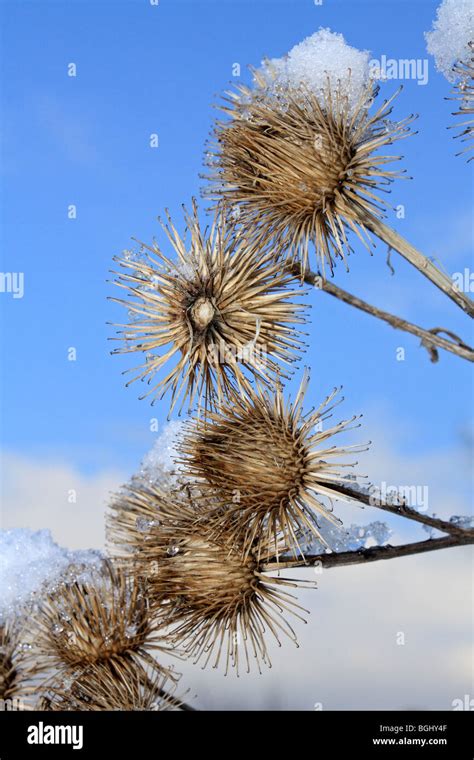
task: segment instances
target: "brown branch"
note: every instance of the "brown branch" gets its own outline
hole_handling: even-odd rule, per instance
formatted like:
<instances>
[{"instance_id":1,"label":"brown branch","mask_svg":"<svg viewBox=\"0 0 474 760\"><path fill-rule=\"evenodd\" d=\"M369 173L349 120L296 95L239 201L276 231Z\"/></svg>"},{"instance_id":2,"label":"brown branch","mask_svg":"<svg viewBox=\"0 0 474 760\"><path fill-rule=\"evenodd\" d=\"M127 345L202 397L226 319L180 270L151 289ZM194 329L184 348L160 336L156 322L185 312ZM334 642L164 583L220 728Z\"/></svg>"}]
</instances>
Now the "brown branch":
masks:
<instances>
[{"instance_id":1,"label":"brown branch","mask_svg":"<svg viewBox=\"0 0 474 760\"><path fill-rule=\"evenodd\" d=\"M195 708L185 702L179 697L175 696L163 688L159 688L158 692L162 698L169 702L170 705L177 708L182 711L199 711L198 708ZM146 680L150 685L150 680L145 673Z\"/></svg>"},{"instance_id":2,"label":"brown branch","mask_svg":"<svg viewBox=\"0 0 474 760\"><path fill-rule=\"evenodd\" d=\"M401 255L460 307L467 315L474 317L474 302L454 285L453 281L439 269L425 256L394 230L389 227L380 220L370 216L365 216L362 221L364 225L391 248L395 250Z\"/></svg>"},{"instance_id":3,"label":"brown branch","mask_svg":"<svg viewBox=\"0 0 474 760\"><path fill-rule=\"evenodd\" d=\"M186 703L179 699L177 702L177 707L182 711L199 711L198 708L193 707L187 703Z\"/></svg>"},{"instance_id":4,"label":"brown branch","mask_svg":"<svg viewBox=\"0 0 474 760\"><path fill-rule=\"evenodd\" d=\"M289 568L301 568L310 566L318 563L320 567L325 568L338 567L357 564L364 564L380 560L385 560L465 545L474 544L474 531L461 531L466 535L453 535L395 546L390 545L370 547L352 551L336 552L312 555L305 555L305 561L297 560L282 560L269 562L264 567L264 571L274 571Z\"/></svg>"},{"instance_id":5,"label":"brown branch","mask_svg":"<svg viewBox=\"0 0 474 760\"><path fill-rule=\"evenodd\" d=\"M390 504L372 494L360 491L345 485L331 483L331 489L352 500L387 511L400 517L406 518L448 534L440 538L426 540L395 546L389 545L372 547L353 551L335 552L313 555L305 554L305 560L271 560L264 566L267 571L287 568L304 567L317 561L322 563L322 567L331 567L370 562L382 559L389 559L474 543L474 529L465 529L453 523L438 518L423 514L403 503L397 504Z\"/></svg>"},{"instance_id":6,"label":"brown branch","mask_svg":"<svg viewBox=\"0 0 474 760\"><path fill-rule=\"evenodd\" d=\"M350 499L391 513L396 515L428 526L455 537L469 536L474 537L474 529L465 529L453 523L420 512L402 502L398 504L392 504L387 502L373 494L360 491L356 488L340 484L331 483L331 489Z\"/></svg>"},{"instance_id":7,"label":"brown branch","mask_svg":"<svg viewBox=\"0 0 474 760\"><path fill-rule=\"evenodd\" d=\"M429 350L433 361L437 361L437 353L432 354L436 347L443 349L469 361L474 361L474 350L449 331L442 328L425 329L378 308L349 293L341 288L323 278L317 273L307 270L304 274L303 278L305 282L319 288L342 301L386 322L396 329L402 330L420 338L423 346ZM298 264L291 267L291 271L296 275L301 276L301 270ZM449 340L440 336L440 331L452 336L453 340Z\"/></svg>"},{"instance_id":8,"label":"brown branch","mask_svg":"<svg viewBox=\"0 0 474 760\"><path fill-rule=\"evenodd\" d=\"M189 705L185 703L181 703L180 708L181 711L199 711L199 708L196 708Z\"/></svg>"}]
</instances>

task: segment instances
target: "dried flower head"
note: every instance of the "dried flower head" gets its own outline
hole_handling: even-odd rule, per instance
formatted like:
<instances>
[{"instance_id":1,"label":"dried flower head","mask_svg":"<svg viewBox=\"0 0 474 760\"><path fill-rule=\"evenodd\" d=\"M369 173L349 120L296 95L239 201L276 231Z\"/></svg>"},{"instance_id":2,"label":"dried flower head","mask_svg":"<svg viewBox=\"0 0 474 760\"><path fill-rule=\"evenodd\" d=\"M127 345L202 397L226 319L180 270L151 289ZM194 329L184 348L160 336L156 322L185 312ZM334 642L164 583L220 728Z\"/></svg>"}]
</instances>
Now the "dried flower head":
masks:
<instances>
[{"instance_id":1,"label":"dried flower head","mask_svg":"<svg viewBox=\"0 0 474 760\"><path fill-rule=\"evenodd\" d=\"M324 543L317 522L318 515L340 524L329 509L327 496L332 510L331 497L341 498L337 488L348 478L341 473L341 468L353 467L354 463L339 463L339 457L366 448L361 446L338 447L332 443L333 437L353 424L356 417L327 428L323 427L334 407L331 403L338 390L333 391L317 409L303 413L303 402L310 375L305 374L294 402L286 402L280 386L273 394L258 389L251 394L242 396L202 420L196 419L186 425L186 432L178 446L184 471L188 477L197 483L205 495L213 495L224 506L219 519L231 529L238 532L247 548L251 546L257 537L263 537L267 544L277 543L281 535L286 547L301 555L300 540L308 531Z\"/></svg>"},{"instance_id":2,"label":"dried flower head","mask_svg":"<svg viewBox=\"0 0 474 760\"><path fill-rule=\"evenodd\" d=\"M92 572L88 580L62 584L52 593L47 595L40 605L35 621L34 646L33 656L43 669L54 668L65 674L103 663L112 663L117 671L132 660L137 667L140 663L153 665L155 661L148 650L166 650L166 646L150 616L145 580L127 576L123 568L114 568L110 562L105 562L103 572Z\"/></svg>"},{"instance_id":3,"label":"dried flower head","mask_svg":"<svg viewBox=\"0 0 474 760\"><path fill-rule=\"evenodd\" d=\"M29 646L23 642L21 633L22 629L20 623L12 623L4 620L0 625L0 703L5 704L9 703L22 709L26 707L26 699L31 695L32 687L32 680L36 674L36 668L34 663L29 663L25 657L25 649Z\"/></svg>"},{"instance_id":4,"label":"dried flower head","mask_svg":"<svg viewBox=\"0 0 474 760\"><path fill-rule=\"evenodd\" d=\"M94 664L85 669L77 678L60 676L52 680L44 690L40 704L40 709L52 711L159 711L179 708L181 701L173 695L175 684L166 677L161 668L151 667L146 669L136 667L128 660L118 668L111 662Z\"/></svg>"},{"instance_id":5,"label":"dried flower head","mask_svg":"<svg viewBox=\"0 0 474 760\"><path fill-rule=\"evenodd\" d=\"M279 641L279 635L284 634L296 643L295 633L282 614L287 611L297 616L296 609L301 609L282 587L298 585L286 579L272 577L264 572L265 563L272 558L275 547L256 540L254 547L245 551L240 541L219 527L219 518L211 505L198 498L191 487L176 491L163 491L157 484L146 486L132 483L117 496L109 522L109 536L119 552L124 553L137 575L147 577L157 613L169 630L170 639L196 662L204 660L203 667L211 662L216 668L223 659L226 673L231 666L238 670L243 661L248 672L254 658L260 671L260 663L271 664L264 634L269 631Z\"/></svg>"},{"instance_id":6,"label":"dried flower head","mask_svg":"<svg viewBox=\"0 0 474 760\"><path fill-rule=\"evenodd\" d=\"M0 699L4 700L14 695L18 687L18 671L14 664L14 659L16 647L16 642L12 635L11 631L5 626L0 626Z\"/></svg>"},{"instance_id":7,"label":"dried flower head","mask_svg":"<svg viewBox=\"0 0 474 760\"><path fill-rule=\"evenodd\" d=\"M346 234L352 230L370 251L371 242L367 232L371 221L384 215L385 207L378 193L403 173L389 170L386 165L400 157L381 155L380 151L408 134L411 117L397 123L389 120L395 94L370 116L369 109L379 89L371 81L363 88L355 104L347 96L347 86L335 86L328 80L323 92L315 93L303 82L297 86L272 82L272 63L267 61L264 74L254 71L255 87L238 86L236 92L227 93L222 109L229 119L215 123L215 141L208 154L208 164L212 169L208 194L233 206L244 229L250 232L257 245L270 245L293 261L298 259L306 269L309 243L314 243L323 275L326 264L332 270L336 259L352 251Z\"/></svg>"},{"instance_id":8,"label":"dried flower head","mask_svg":"<svg viewBox=\"0 0 474 760\"><path fill-rule=\"evenodd\" d=\"M457 81L452 99L458 100L460 104L459 109L452 114L456 116L469 117L465 120L456 124L456 128L462 128L460 132L455 136L462 142L470 143L456 155L461 155L473 149L474 121L473 115L474 113L474 41L469 44L470 55L468 60L456 64L453 68ZM472 155L469 160L473 159Z\"/></svg>"},{"instance_id":9,"label":"dried flower head","mask_svg":"<svg viewBox=\"0 0 474 760\"><path fill-rule=\"evenodd\" d=\"M207 407L215 405L235 387L242 389L249 386L249 377L257 377L270 386L277 375L285 376L282 365L289 365L296 359L302 346L296 326L305 321L299 314L304 307L290 300L301 291L288 289L288 284L295 281L289 273L282 273L269 254L263 254L242 236L236 236L221 214L217 216L209 233L201 231L195 202L192 216L185 215L190 236L189 245L178 233L169 218L165 229L177 255L177 262L170 261L157 246L144 246L139 258L116 259L126 271L118 276L116 284L125 289L134 300L113 299L129 308L132 323L118 331L126 345L115 353L138 352L145 354L145 362L134 379L146 380L151 387L142 397L152 396L155 401L170 390L172 395L170 414L180 394L192 406L195 400L201 405L203 396ZM174 365L165 377L155 383L155 376L162 366L173 361Z\"/></svg>"}]
</instances>

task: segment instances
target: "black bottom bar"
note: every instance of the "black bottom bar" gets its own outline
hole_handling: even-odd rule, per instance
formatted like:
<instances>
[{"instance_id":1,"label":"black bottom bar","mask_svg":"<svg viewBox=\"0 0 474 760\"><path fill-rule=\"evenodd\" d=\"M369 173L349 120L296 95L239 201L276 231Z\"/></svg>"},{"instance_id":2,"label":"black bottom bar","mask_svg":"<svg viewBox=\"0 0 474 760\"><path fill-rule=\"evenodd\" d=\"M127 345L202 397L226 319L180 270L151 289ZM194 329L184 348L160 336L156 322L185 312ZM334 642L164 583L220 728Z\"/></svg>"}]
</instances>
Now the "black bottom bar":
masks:
<instances>
[{"instance_id":1,"label":"black bottom bar","mask_svg":"<svg viewBox=\"0 0 474 760\"><path fill-rule=\"evenodd\" d=\"M106 757L111 759L127 757L133 760L146 760L157 757L177 757L190 752L226 758L235 752L245 760L265 752L265 758L291 758L301 756L306 760L311 760L329 752L331 757L350 757L355 753L377 757L449 757L458 760L472 760L474 754L472 712L267 712L193 712L75 713L15 712L0 712L0 760L16 760L24 757L56 757L65 760L69 757Z\"/></svg>"}]
</instances>

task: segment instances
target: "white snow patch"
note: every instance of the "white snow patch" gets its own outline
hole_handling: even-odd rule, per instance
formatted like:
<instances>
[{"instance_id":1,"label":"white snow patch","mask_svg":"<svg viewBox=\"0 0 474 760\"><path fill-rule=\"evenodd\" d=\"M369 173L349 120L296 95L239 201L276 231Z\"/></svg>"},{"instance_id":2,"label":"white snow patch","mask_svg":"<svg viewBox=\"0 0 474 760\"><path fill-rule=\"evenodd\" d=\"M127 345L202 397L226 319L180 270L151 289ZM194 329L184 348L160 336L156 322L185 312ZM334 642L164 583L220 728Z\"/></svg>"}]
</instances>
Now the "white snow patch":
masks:
<instances>
[{"instance_id":1,"label":"white snow patch","mask_svg":"<svg viewBox=\"0 0 474 760\"><path fill-rule=\"evenodd\" d=\"M25 606L34 601L35 597L49 590L67 574L68 580L85 578L90 571L100 566L103 558L100 552L93 550L69 550L61 547L55 543L49 530L34 531L27 529L12 529L0 531L0 622L8 617L14 617L20 613Z\"/></svg>"},{"instance_id":2,"label":"white snow patch","mask_svg":"<svg viewBox=\"0 0 474 760\"><path fill-rule=\"evenodd\" d=\"M456 77L452 69L454 63L464 61L468 61L470 57L469 42L474 41L474 3L470 0L443 0L437 11L437 17L433 24L432 30L425 33L428 52L434 56L437 69L444 74L449 81L455 81Z\"/></svg>"},{"instance_id":3,"label":"white snow patch","mask_svg":"<svg viewBox=\"0 0 474 760\"><path fill-rule=\"evenodd\" d=\"M332 552L356 551L374 546L381 546L387 543L392 532L385 522L375 521L366 525L351 524L347 529L342 526L334 525L325 519L321 519L319 527L322 536ZM308 535L307 543L302 548L306 554L323 554L326 550L322 541Z\"/></svg>"},{"instance_id":4,"label":"white snow patch","mask_svg":"<svg viewBox=\"0 0 474 760\"><path fill-rule=\"evenodd\" d=\"M146 480L149 484L172 480L177 469L173 459L177 456L176 446L178 438L183 429L184 422L177 420L172 420L166 426L156 440L151 450L147 453L142 461L140 469L135 477L141 480Z\"/></svg>"},{"instance_id":5,"label":"white snow patch","mask_svg":"<svg viewBox=\"0 0 474 760\"><path fill-rule=\"evenodd\" d=\"M328 79L333 90L340 86L341 90L348 98L350 104L354 105L368 84L369 78L369 51L361 51L347 44L342 34L332 32L329 28L322 28L291 49L287 55L279 59L273 59L263 62L260 72L268 82L271 77L271 69L276 73L276 84L297 88L302 83L317 96L326 87Z\"/></svg>"}]
</instances>

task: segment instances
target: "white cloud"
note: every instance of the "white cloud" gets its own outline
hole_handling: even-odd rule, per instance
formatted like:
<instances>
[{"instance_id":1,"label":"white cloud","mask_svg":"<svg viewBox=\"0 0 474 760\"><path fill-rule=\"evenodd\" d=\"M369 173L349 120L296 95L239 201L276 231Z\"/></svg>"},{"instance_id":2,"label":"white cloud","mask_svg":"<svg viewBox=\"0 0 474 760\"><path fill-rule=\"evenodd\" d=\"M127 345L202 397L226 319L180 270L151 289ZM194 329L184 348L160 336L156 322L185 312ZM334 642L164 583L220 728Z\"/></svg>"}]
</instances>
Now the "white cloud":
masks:
<instances>
[{"instance_id":1,"label":"white cloud","mask_svg":"<svg viewBox=\"0 0 474 760\"><path fill-rule=\"evenodd\" d=\"M4 529L13 528L50 529L57 544L73 549L84 548L104 548L104 509L111 493L127 479L127 475L111 469L92 475L82 475L74 466L49 460L34 459L6 452L2 457L2 510L0 516L0 527Z\"/></svg>"},{"instance_id":2,"label":"white cloud","mask_svg":"<svg viewBox=\"0 0 474 760\"><path fill-rule=\"evenodd\" d=\"M37 95L31 105L33 116L57 145L65 154L69 160L84 164L92 164L97 158L97 149L91 136L93 122L89 120L89 115L78 113L71 114L70 109L65 108L63 101L52 93L43 92Z\"/></svg>"}]
</instances>

